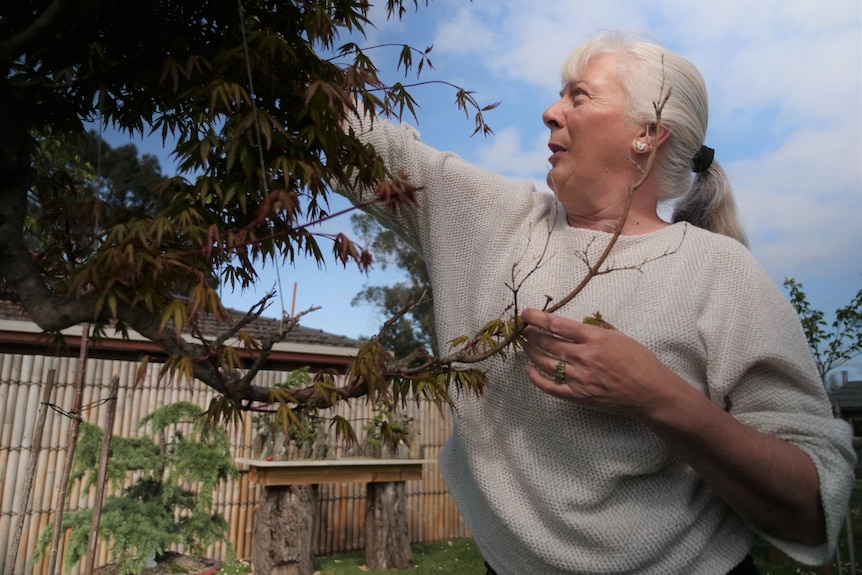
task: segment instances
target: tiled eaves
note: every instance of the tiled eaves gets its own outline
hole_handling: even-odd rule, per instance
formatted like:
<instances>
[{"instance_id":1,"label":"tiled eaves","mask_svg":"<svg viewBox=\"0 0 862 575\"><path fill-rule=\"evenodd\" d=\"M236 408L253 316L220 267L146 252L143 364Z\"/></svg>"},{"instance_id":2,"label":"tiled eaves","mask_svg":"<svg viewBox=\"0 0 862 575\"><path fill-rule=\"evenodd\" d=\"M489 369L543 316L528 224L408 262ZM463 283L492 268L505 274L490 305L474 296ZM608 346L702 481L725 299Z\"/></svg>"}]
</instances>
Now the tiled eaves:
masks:
<instances>
[{"instance_id":1,"label":"tiled eaves","mask_svg":"<svg viewBox=\"0 0 862 575\"><path fill-rule=\"evenodd\" d=\"M361 346L363 342L346 336L334 334L318 329L297 325L287 334L284 341L287 342L329 346L355 348ZM210 336L215 336L223 332L244 317L243 313L236 310L228 309L229 321L221 321L214 316L208 316L198 323L203 334ZM245 326L244 331L253 337L259 339L278 330L280 321L275 318L260 317ZM19 305L12 301L0 299L0 320L29 321L29 317Z\"/></svg>"},{"instance_id":2,"label":"tiled eaves","mask_svg":"<svg viewBox=\"0 0 862 575\"><path fill-rule=\"evenodd\" d=\"M302 326L295 326L280 343L275 344L264 369L282 369L289 370L308 365L314 371L331 368L342 371L349 365L363 342L355 339ZM16 303L0 299L0 353L44 354L77 355L82 341L83 326L79 325L62 330L62 349L58 348L26 314ZM165 355L155 344L135 332L130 332L127 338L113 335L113 330L107 329L105 338L92 342L89 353L91 357L122 359L133 359L146 354L156 358ZM279 320L261 317L245 326L245 332L257 339L278 329ZM229 309L230 320L223 323L211 317L201 326L203 333L214 338L227 327L245 316L240 312ZM255 353L240 349L240 356L251 362ZM192 336L185 332L184 338L193 342Z\"/></svg>"}]
</instances>

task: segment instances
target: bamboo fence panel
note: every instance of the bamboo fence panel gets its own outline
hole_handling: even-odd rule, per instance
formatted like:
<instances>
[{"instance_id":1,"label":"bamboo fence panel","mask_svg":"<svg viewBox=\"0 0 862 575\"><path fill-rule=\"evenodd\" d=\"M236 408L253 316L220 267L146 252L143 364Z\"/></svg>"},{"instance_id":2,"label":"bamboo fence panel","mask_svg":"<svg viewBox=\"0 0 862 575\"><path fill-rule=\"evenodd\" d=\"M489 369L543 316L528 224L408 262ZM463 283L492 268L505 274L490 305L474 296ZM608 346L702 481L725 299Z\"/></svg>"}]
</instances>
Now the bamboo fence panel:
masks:
<instances>
[{"instance_id":1,"label":"bamboo fence panel","mask_svg":"<svg viewBox=\"0 0 862 575\"><path fill-rule=\"evenodd\" d=\"M28 463L37 446L32 446L32 424L38 411L43 383L49 370L55 369L54 410L48 411L37 461L37 477L14 574L44 575L44 560L35 563L31 558L41 531L47 528L63 496L57 484L66 458L66 442L71 424L66 414L72 409L78 358L0 353L0 526L0 542L9 540L22 503L17 499ZM206 409L216 393L203 384L159 379L160 365L152 362L141 380L136 382L138 362L89 358L86 365L83 420L104 427L111 376L120 377L114 433L125 437L153 433L150 424L139 429L139 421L159 406L178 401L190 401ZM320 519L313 547L317 555L363 550L366 484L343 483L319 485ZM409 533L413 543L470 536L442 482L437 464L426 465L421 480L406 482ZM206 551L208 556L224 560L232 555L243 559L251 556L253 509L262 492L262 487L250 482L247 472L226 484L214 497L214 512L221 513L229 521L229 544L215 544ZM436 458L449 433L450 422L433 405L409 403L404 412L418 421L423 460ZM236 428L228 427L234 457L251 457L255 430L249 413ZM337 406L332 412L350 420L362 441L364 424L374 416L371 406L361 399ZM67 512L87 507L93 502L93 492L83 493L77 481L67 497ZM272 385L287 378L288 371L272 371L259 374L256 384ZM329 452L340 457L356 454L329 438ZM106 547L100 544L99 563L108 561ZM6 562L6 547L0 543L0 566ZM62 557L67 542L64 537L58 556ZM79 575L76 566L69 575Z\"/></svg>"},{"instance_id":2,"label":"bamboo fence panel","mask_svg":"<svg viewBox=\"0 0 862 575\"><path fill-rule=\"evenodd\" d=\"M7 553L13 556L7 556L8 564L3 566L5 571L14 571L19 549L22 538L27 544L28 532L24 525L25 515L29 516L31 512L30 503L31 499L38 502L39 493L33 494L32 488L36 482L39 462L38 453L42 444L42 438L44 427L44 421L47 415L47 405L53 392L53 372L49 372L47 380L40 395L37 411L37 418L31 433L30 450L25 479L24 491L16 501L18 508L17 512L18 516L15 523L15 529L12 534L12 542ZM23 444L26 444L26 435Z\"/></svg>"}]
</instances>

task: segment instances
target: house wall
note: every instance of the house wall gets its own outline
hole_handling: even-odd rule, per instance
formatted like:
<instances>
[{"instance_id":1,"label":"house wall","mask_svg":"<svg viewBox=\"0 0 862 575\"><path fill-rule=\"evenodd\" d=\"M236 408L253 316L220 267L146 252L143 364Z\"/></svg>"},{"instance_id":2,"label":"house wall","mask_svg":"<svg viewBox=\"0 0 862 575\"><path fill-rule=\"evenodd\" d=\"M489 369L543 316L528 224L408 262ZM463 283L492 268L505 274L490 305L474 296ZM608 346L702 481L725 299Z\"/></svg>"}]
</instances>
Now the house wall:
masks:
<instances>
[{"instance_id":1,"label":"house wall","mask_svg":"<svg viewBox=\"0 0 862 575\"><path fill-rule=\"evenodd\" d=\"M75 380L79 365L79 358L0 353L0 536L0 542L10 542L23 508L21 495L30 458L34 456L33 435L44 383L50 371L54 371L55 385L44 428L29 512L24 518L24 530L14 573L42 575L46 569L46 561L32 562L32 555L39 535L52 520L61 500L60 478L66 457L71 421L66 414L73 409ZM110 380L116 375L120 382L114 428L114 435L130 436L151 431L147 428L138 431L138 421L157 407L178 401L191 401L206 409L215 392L199 383L190 388L187 384L158 380L159 364L149 365L143 380L135 384L138 362L107 359L88 359L86 363L83 420L105 427ZM410 537L414 543L465 537L469 534L441 479L437 463L425 465L422 481L408 481L406 487ZM315 554L327 554L364 549L365 485L353 483L320 485L320 523L315 542ZM218 491L214 510L226 517L230 525L229 539L238 558L250 557L253 508L263 488L249 482L247 472ZM441 414L432 404L408 404L406 412L419 422L423 458L436 461L441 447L450 432L449 413ZM239 427L228 427L234 457L251 457L252 425L247 413ZM357 433L373 415L364 401L359 400L348 406L338 406L337 413L353 421ZM66 508L72 510L91 506L93 492L83 493L78 485L73 485ZM256 384L271 385L286 378L288 371L272 371L259 374ZM224 560L229 557L229 546L217 543L208 550L208 556ZM0 566L5 564L8 545L0 543ZM97 565L107 563L107 551L101 548ZM77 575L77 567L68 573Z\"/></svg>"}]
</instances>

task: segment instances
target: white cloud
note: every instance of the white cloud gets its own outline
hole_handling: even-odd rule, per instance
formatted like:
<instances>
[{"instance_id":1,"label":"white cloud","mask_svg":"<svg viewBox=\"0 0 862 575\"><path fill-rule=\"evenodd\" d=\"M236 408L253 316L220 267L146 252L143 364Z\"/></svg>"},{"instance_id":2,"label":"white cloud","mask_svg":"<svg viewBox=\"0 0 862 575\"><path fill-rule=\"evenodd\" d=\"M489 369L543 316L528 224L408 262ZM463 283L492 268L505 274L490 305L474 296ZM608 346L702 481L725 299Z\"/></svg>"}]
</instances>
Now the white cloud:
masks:
<instances>
[{"instance_id":1,"label":"white cloud","mask_svg":"<svg viewBox=\"0 0 862 575\"><path fill-rule=\"evenodd\" d=\"M450 14L439 23L435 44L440 53L453 53L459 56L471 56L482 61L494 74L508 81L522 82L553 90L559 87L559 68L566 54L582 39L600 29L612 27L637 28L641 19L642 6L634 3L622 10L609 3L597 3L585 9L583 1L544 3L539 10L532 0L499 0L492 3L474 3Z\"/></svg>"},{"instance_id":2,"label":"white cloud","mask_svg":"<svg viewBox=\"0 0 862 575\"><path fill-rule=\"evenodd\" d=\"M702 69L711 87L716 108L734 110L777 104L796 113L809 114L816 103L852 104L845 95L859 89L860 63L860 6L858 0L833 0L825 4L800 1L775 0L753 3L743 0L733 0L715 4L693 4L686 0L665 0L647 5L639 2L585 2L581 0L560 1L537 8L533 0L501 0L491 3L478 2L448 11L438 23L434 49L440 53L480 59L489 70L501 79L552 89L559 85L559 66L568 51L580 40L600 29L645 30L691 59Z\"/></svg>"},{"instance_id":3,"label":"white cloud","mask_svg":"<svg viewBox=\"0 0 862 575\"><path fill-rule=\"evenodd\" d=\"M786 139L780 149L768 154L732 163L726 168L736 186L736 196L756 253L767 268L783 275L794 275L792 270L815 266L824 273L849 266L859 268L862 263L862 228L858 219L862 206L862 184L860 138L859 130L846 125L842 129L797 131Z\"/></svg>"},{"instance_id":4,"label":"white cloud","mask_svg":"<svg viewBox=\"0 0 862 575\"><path fill-rule=\"evenodd\" d=\"M805 123L838 120L842 123L858 121L862 78L862 60L860 56L860 37L858 28L854 31L842 31L814 37L793 37L781 42L747 44L744 50L702 52L698 57L704 61L701 67L710 88L713 122L733 121L738 116L747 116L756 110L770 109L780 116L783 123Z\"/></svg>"},{"instance_id":5,"label":"white cloud","mask_svg":"<svg viewBox=\"0 0 862 575\"><path fill-rule=\"evenodd\" d=\"M490 170L513 177L520 178L535 177L547 168L547 158L550 154L547 147L547 133L538 139L526 150L522 148L520 131L516 128L509 127L500 131L492 138L477 148L476 155L477 163Z\"/></svg>"},{"instance_id":6,"label":"white cloud","mask_svg":"<svg viewBox=\"0 0 862 575\"><path fill-rule=\"evenodd\" d=\"M492 30L488 27L478 11L468 5L460 8L448 19L441 23L438 27L433 41L435 53L453 54L457 56L486 52L493 48L498 40Z\"/></svg>"}]
</instances>

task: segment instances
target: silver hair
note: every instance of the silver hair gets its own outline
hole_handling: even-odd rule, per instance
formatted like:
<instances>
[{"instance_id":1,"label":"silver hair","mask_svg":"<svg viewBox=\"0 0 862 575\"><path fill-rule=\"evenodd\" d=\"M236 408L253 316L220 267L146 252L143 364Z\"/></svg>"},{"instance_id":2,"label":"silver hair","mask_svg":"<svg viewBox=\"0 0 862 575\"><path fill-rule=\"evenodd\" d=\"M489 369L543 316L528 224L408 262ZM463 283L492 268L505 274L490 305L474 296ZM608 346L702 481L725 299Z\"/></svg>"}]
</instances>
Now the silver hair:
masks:
<instances>
[{"instance_id":1,"label":"silver hair","mask_svg":"<svg viewBox=\"0 0 862 575\"><path fill-rule=\"evenodd\" d=\"M747 246L747 239L737 214L730 183L717 161L706 171L693 177L691 162L705 140L708 120L708 100L705 82L696 67L686 59L662 46L656 41L642 36L609 31L590 38L578 45L565 61L562 68L563 85L578 77L593 58L605 54L623 54L617 73L626 95L628 115L636 122L649 127L656 123L655 102L670 89L671 93L661 112L662 125L670 131L663 160L657 173L661 200L677 200L672 221L686 221L703 228L732 237Z\"/></svg>"}]
</instances>

